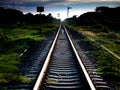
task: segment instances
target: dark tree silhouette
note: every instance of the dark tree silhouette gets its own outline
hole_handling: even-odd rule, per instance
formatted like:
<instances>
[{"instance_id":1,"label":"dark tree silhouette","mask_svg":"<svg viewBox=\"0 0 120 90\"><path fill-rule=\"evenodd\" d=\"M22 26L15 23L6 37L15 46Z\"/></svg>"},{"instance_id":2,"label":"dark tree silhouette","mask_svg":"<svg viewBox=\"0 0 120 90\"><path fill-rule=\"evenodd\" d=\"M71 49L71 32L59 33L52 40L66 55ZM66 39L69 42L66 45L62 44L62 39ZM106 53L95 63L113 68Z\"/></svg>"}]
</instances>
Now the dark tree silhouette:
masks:
<instances>
[{"instance_id":1,"label":"dark tree silhouette","mask_svg":"<svg viewBox=\"0 0 120 90\"><path fill-rule=\"evenodd\" d=\"M21 23L22 21L23 13L20 11L12 9L5 9L1 7L0 10L0 23L3 24L8 24Z\"/></svg>"},{"instance_id":2,"label":"dark tree silhouette","mask_svg":"<svg viewBox=\"0 0 120 90\"><path fill-rule=\"evenodd\" d=\"M116 29L120 29L119 25L120 27L120 7L110 8L111 7L101 6L101 7L97 7L94 12L88 12L83 14L76 19L74 18L76 17L73 17L69 19L67 19L67 22L69 22L69 24L82 25L88 25L91 26L89 25L101 24L108 27L109 28L118 30Z\"/></svg>"},{"instance_id":3,"label":"dark tree silhouette","mask_svg":"<svg viewBox=\"0 0 120 90\"><path fill-rule=\"evenodd\" d=\"M98 7L96 8L96 12L98 12L98 13L103 15L106 16L113 18L120 18L120 7L112 8L107 7L103 6L102 7Z\"/></svg>"},{"instance_id":4,"label":"dark tree silhouette","mask_svg":"<svg viewBox=\"0 0 120 90\"><path fill-rule=\"evenodd\" d=\"M55 19L54 21L54 18L53 18L51 13L46 16L47 15L42 14L38 14L34 15L31 13L23 14L21 11L12 9L5 9L2 7L0 7L0 24L9 24L7 25L16 24L24 24L22 23L27 24L35 24L48 23L52 23L52 22L57 20Z\"/></svg>"}]
</instances>

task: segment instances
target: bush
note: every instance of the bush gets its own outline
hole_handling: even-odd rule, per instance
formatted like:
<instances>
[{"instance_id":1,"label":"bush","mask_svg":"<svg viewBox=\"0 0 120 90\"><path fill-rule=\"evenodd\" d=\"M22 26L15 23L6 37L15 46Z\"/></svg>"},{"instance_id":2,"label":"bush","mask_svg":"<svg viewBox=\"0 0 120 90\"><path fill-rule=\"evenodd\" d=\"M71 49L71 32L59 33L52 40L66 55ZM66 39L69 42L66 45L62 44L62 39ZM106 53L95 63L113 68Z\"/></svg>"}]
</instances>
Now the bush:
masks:
<instances>
[{"instance_id":1,"label":"bush","mask_svg":"<svg viewBox=\"0 0 120 90\"><path fill-rule=\"evenodd\" d=\"M93 25L89 28L93 31L96 32L100 32L109 33L109 29L106 27L100 24L95 24L97 25Z\"/></svg>"},{"instance_id":2,"label":"bush","mask_svg":"<svg viewBox=\"0 0 120 90\"><path fill-rule=\"evenodd\" d=\"M115 39L119 39L119 36L116 34L111 32L111 33L108 34L108 38Z\"/></svg>"},{"instance_id":3,"label":"bush","mask_svg":"<svg viewBox=\"0 0 120 90\"><path fill-rule=\"evenodd\" d=\"M97 25L93 25L89 28L94 29L102 29L103 27L103 25L99 24L95 24Z\"/></svg>"}]
</instances>

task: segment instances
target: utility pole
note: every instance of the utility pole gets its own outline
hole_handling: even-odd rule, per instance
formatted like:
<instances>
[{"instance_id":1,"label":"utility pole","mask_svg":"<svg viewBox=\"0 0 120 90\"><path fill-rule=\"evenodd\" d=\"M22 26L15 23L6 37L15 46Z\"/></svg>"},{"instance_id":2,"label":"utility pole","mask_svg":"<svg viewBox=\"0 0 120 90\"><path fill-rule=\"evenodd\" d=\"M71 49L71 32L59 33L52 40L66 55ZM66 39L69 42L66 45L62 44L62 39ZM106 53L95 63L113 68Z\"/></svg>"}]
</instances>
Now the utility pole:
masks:
<instances>
[{"instance_id":1,"label":"utility pole","mask_svg":"<svg viewBox=\"0 0 120 90\"><path fill-rule=\"evenodd\" d=\"M67 19L69 16L69 9L72 9L72 7L67 7Z\"/></svg>"},{"instance_id":2,"label":"utility pole","mask_svg":"<svg viewBox=\"0 0 120 90\"><path fill-rule=\"evenodd\" d=\"M60 14L58 12L57 16L58 14L58 19L60 19Z\"/></svg>"}]
</instances>

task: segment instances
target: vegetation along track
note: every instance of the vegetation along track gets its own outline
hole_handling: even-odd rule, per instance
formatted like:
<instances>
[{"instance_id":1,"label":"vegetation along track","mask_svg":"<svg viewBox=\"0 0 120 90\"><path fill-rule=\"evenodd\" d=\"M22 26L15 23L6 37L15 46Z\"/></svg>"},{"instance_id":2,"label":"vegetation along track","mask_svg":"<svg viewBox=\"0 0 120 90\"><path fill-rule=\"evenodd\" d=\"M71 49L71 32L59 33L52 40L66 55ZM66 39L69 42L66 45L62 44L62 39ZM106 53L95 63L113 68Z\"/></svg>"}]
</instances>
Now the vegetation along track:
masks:
<instances>
[{"instance_id":1,"label":"vegetation along track","mask_svg":"<svg viewBox=\"0 0 120 90\"><path fill-rule=\"evenodd\" d=\"M66 90L110 90L110 88L103 87L102 82L100 87L96 89L96 87L94 83L90 77L90 76L87 71L79 56L71 39L68 32L67 31L64 25L60 25L59 29L51 47L51 48L48 54L42 69L39 75L33 88L33 90Z\"/></svg>"}]
</instances>

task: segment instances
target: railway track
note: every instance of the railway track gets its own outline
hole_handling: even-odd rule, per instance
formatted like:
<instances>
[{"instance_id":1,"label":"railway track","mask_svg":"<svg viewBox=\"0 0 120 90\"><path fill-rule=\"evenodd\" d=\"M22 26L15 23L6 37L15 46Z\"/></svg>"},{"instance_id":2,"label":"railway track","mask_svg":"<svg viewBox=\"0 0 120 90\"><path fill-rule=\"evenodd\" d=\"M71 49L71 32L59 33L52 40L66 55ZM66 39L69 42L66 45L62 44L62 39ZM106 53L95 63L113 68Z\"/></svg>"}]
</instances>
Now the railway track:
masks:
<instances>
[{"instance_id":1,"label":"railway track","mask_svg":"<svg viewBox=\"0 0 120 90\"><path fill-rule=\"evenodd\" d=\"M68 32L67 31L64 25L60 25L60 26L57 33L46 59L42 69L37 79L33 88L33 90L110 90L112 89L108 86L106 82L104 82L100 75L99 76L96 72L96 69L89 60L81 60L80 56L75 47L72 40L71 39Z\"/></svg>"}]
</instances>

